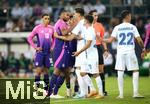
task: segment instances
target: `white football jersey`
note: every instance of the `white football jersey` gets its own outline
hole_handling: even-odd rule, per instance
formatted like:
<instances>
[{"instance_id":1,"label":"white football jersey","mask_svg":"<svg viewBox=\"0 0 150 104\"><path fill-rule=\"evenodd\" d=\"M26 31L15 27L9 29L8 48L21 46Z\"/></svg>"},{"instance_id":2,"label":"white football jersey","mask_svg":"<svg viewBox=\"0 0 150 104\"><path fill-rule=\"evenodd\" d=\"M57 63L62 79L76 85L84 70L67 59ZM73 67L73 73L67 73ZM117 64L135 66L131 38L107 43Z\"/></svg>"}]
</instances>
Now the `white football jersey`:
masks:
<instances>
[{"instance_id":1,"label":"white football jersey","mask_svg":"<svg viewBox=\"0 0 150 104\"><path fill-rule=\"evenodd\" d=\"M92 40L91 46L86 50L87 54L87 58L90 59L96 59L98 62L98 54L96 46L96 37L95 30L92 25L91 27L87 28L86 31L85 39L88 40Z\"/></svg>"},{"instance_id":2,"label":"white football jersey","mask_svg":"<svg viewBox=\"0 0 150 104\"><path fill-rule=\"evenodd\" d=\"M85 45L86 44L85 41L85 33L86 35L85 31L86 32L84 24L84 19L80 20L78 24L76 26L72 31L72 33L78 35L82 35L80 36L84 39L80 40L78 40L77 43L77 51L81 50ZM86 52L85 51L83 52L76 57L75 67L76 66L80 66L81 64L85 64L86 62Z\"/></svg>"},{"instance_id":3,"label":"white football jersey","mask_svg":"<svg viewBox=\"0 0 150 104\"><path fill-rule=\"evenodd\" d=\"M117 43L117 52L124 53L122 54L127 53L133 51L134 51L135 45L134 38L135 40L135 38L140 36L138 31L136 27L137 26L132 25L134 24L126 23L122 23L116 26L115 27L111 35L111 36L116 38L118 42Z\"/></svg>"}]
</instances>

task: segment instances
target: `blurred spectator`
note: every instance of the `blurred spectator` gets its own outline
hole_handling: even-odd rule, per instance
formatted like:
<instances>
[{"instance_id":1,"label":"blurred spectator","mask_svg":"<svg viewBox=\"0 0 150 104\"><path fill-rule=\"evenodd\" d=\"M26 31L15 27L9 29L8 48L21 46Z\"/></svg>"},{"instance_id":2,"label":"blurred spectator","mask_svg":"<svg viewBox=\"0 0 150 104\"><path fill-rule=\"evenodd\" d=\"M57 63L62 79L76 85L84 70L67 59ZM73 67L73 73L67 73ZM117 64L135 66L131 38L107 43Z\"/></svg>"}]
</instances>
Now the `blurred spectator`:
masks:
<instances>
[{"instance_id":1,"label":"blurred spectator","mask_svg":"<svg viewBox=\"0 0 150 104\"><path fill-rule=\"evenodd\" d=\"M121 5L122 4L122 0L110 0L110 4L115 5Z\"/></svg>"},{"instance_id":2,"label":"blurred spectator","mask_svg":"<svg viewBox=\"0 0 150 104\"><path fill-rule=\"evenodd\" d=\"M28 2L25 2L25 3L22 9L22 17L28 19L33 15L33 6L32 8Z\"/></svg>"},{"instance_id":3,"label":"blurred spectator","mask_svg":"<svg viewBox=\"0 0 150 104\"><path fill-rule=\"evenodd\" d=\"M34 17L30 17L26 23L25 30L26 31L30 31L34 28L35 24L34 24L35 22L35 18Z\"/></svg>"},{"instance_id":4,"label":"blurred spectator","mask_svg":"<svg viewBox=\"0 0 150 104\"><path fill-rule=\"evenodd\" d=\"M10 53L7 58L6 63L7 61L7 67L6 74L13 73L11 72L15 72L17 78L18 76L19 78L19 61L15 58L14 53L14 52L10 52Z\"/></svg>"},{"instance_id":5,"label":"blurred spectator","mask_svg":"<svg viewBox=\"0 0 150 104\"><path fill-rule=\"evenodd\" d=\"M28 77L33 76L31 77L35 76L33 74L33 68L34 68L33 64L33 60L27 59L27 66L28 66L26 71L25 72L25 77Z\"/></svg>"},{"instance_id":6,"label":"blurred spectator","mask_svg":"<svg viewBox=\"0 0 150 104\"><path fill-rule=\"evenodd\" d=\"M104 14L106 11L106 9L105 4L104 6L101 2L101 0L96 0L96 4L94 5L94 9L96 9L99 15L100 14Z\"/></svg>"},{"instance_id":7,"label":"blurred spectator","mask_svg":"<svg viewBox=\"0 0 150 104\"><path fill-rule=\"evenodd\" d=\"M13 31L16 32L24 31L25 29L26 22L25 22L24 18L18 18L20 19L16 20L16 24L14 26Z\"/></svg>"},{"instance_id":8,"label":"blurred spectator","mask_svg":"<svg viewBox=\"0 0 150 104\"><path fill-rule=\"evenodd\" d=\"M24 55L23 52L20 56L19 61L20 70L21 69L27 70L28 66L27 64L27 60Z\"/></svg>"},{"instance_id":9,"label":"blurred spectator","mask_svg":"<svg viewBox=\"0 0 150 104\"><path fill-rule=\"evenodd\" d=\"M34 24L34 25L38 25L42 23L42 21L40 17L39 16L35 19Z\"/></svg>"},{"instance_id":10,"label":"blurred spectator","mask_svg":"<svg viewBox=\"0 0 150 104\"><path fill-rule=\"evenodd\" d=\"M0 10L0 16L2 17L6 17L8 13L9 5L7 1L5 0L3 0L2 3Z\"/></svg>"},{"instance_id":11,"label":"blurred spectator","mask_svg":"<svg viewBox=\"0 0 150 104\"><path fill-rule=\"evenodd\" d=\"M129 5L139 6L143 5L143 0L123 0L123 4L126 5L126 4Z\"/></svg>"},{"instance_id":12,"label":"blurred spectator","mask_svg":"<svg viewBox=\"0 0 150 104\"><path fill-rule=\"evenodd\" d=\"M24 72L24 77L28 77L29 75L27 74L32 73L32 68L33 68L32 64L33 64L31 60L26 58L23 53L20 55L19 62L20 70L24 71L25 73Z\"/></svg>"},{"instance_id":13,"label":"blurred spectator","mask_svg":"<svg viewBox=\"0 0 150 104\"><path fill-rule=\"evenodd\" d=\"M52 7L47 5L49 4L46 2L45 1L43 8L42 9L42 13L46 13L50 15L51 15L52 11Z\"/></svg>"},{"instance_id":14,"label":"blurred spectator","mask_svg":"<svg viewBox=\"0 0 150 104\"><path fill-rule=\"evenodd\" d=\"M143 0L134 0L134 5L139 7L143 5Z\"/></svg>"},{"instance_id":15,"label":"blurred spectator","mask_svg":"<svg viewBox=\"0 0 150 104\"><path fill-rule=\"evenodd\" d=\"M120 22L119 18L115 17L111 19L110 22L110 26L113 27L114 27L120 23Z\"/></svg>"},{"instance_id":16,"label":"blurred spectator","mask_svg":"<svg viewBox=\"0 0 150 104\"><path fill-rule=\"evenodd\" d=\"M58 3L58 5L56 9L55 7L54 14L54 22L56 22L59 17L60 13L64 10L64 6L63 5L64 1L60 0Z\"/></svg>"},{"instance_id":17,"label":"blurred spectator","mask_svg":"<svg viewBox=\"0 0 150 104\"><path fill-rule=\"evenodd\" d=\"M10 19L6 22L5 27L5 31L8 32L12 32L14 27L14 22Z\"/></svg>"},{"instance_id":18,"label":"blurred spectator","mask_svg":"<svg viewBox=\"0 0 150 104\"><path fill-rule=\"evenodd\" d=\"M42 8L39 3L36 3L33 9L33 15L36 16L41 16L42 14Z\"/></svg>"},{"instance_id":19,"label":"blurred spectator","mask_svg":"<svg viewBox=\"0 0 150 104\"><path fill-rule=\"evenodd\" d=\"M71 2L68 2L66 6L65 5L65 10L70 11L72 14L74 12L74 8L72 4L71 6Z\"/></svg>"},{"instance_id":20,"label":"blurred spectator","mask_svg":"<svg viewBox=\"0 0 150 104\"><path fill-rule=\"evenodd\" d=\"M91 3L89 2L85 2L85 4L83 6L85 13L89 13L92 9L93 11L93 7Z\"/></svg>"},{"instance_id":21,"label":"blurred spectator","mask_svg":"<svg viewBox=\"0 0 150 104\"><path fill-rule=\"evenodd\" d=\"M141 37L144 38L144 34L145 30L144 32L145 28L144 30L144 24L142 18L138 17L136 20L136 23L135 24L138 30Z\"/></svg>"},{"instance_id":22,"label":"blurred spectator","mask_svg":"<svg viewBox=\"0 0 150 104\"><path fill-rule=\"evenodd\" d=\"M5 71L6 67L6 65L4 57L3 58L1 51L0 53L0 78L5 76L3 72Z\"/></svg>"},{"instance_id":23,"label":"blurred spectator","mask_svg":"<svg viewBox=\"0 0 150 104\"><path fill-rule=\"evenodd\" d=\"M23 12L21 7L20 7L19 3L16 3L14 7L12 9L11 14L13 18L17 19L21 17Z\"/></svg>"}]
</instances>

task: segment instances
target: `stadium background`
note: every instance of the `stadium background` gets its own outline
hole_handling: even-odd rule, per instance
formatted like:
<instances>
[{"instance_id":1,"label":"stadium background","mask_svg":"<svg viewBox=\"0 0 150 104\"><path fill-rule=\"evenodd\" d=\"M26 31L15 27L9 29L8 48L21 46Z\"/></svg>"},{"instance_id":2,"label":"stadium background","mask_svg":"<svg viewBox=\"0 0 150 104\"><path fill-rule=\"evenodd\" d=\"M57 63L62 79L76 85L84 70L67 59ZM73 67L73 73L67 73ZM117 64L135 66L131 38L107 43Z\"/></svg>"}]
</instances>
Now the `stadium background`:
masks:
<instances>
[{"instance_id":1,"label":"stadium background","mask_svg":"<svg viewBox=\"0 0 150 104\"><path fill-rule=\"evenodd\" d=\"M13 76L17 77L15 73L18 73L17 78L19 74L20 75L26 77L28 77L23 75L25 74L23 73L29 73L27 74L33 76L33 64L32 66L34 55L34 51L28 44L26 40L26 38L33 28L37 24L41 23L40 17L42 13L46 13L50 14L51 18L51 24L54 24L58 18L61 11L65 9L70 11L73 12L74 8L77 7L83 7L86 13L87 13L92 9L97 9L99 14L99 20L105 27L105 38L109 37L114 26L115 26L120 23L120 19L119 15L122 10L127 9L131 11L132 15L132 23L137 26L139 32L143 40L145 39L145 26L149 21L150 23L150 1L148 0L0 0L0 60L0 68L5 75L8 76ZM106 66L105 70L107 75L109 76L114 75L115 72L113 70L115 61L116 47L116 42L111 43L113 44L108 44L108 46L109 50L112 55L106 62ZM136 45L136 53L138 58L141 71L140 72L141 75L149 75L150 65L149 67L150 59L150 55L148 54L143 61L140 57L141 50L140 50L139 46ZM146 47L150 49L150 44ZM14 58L11 57L14 55ZM126 73L129 74L130 76L130 73Z\"/></svg>"},{"instance_id":2,"label":"stadium background","mask_svg":"<svg viewBox=\"0 0 150 104\"><path fill-rule=\"evenodd\" d=\"M58 18L60 13L63 9L70 10L72 13L74 8L79 7L83 7L87 13L94 8L98 9L99 15L100 16L99 20L105 27L106 32L105 33L105 38L108 38L110 35L114 26L120 23L120 12L125 9L131 10L132 16L132 23L137 26L139 32L143 40L145 39L145 25L150 22L150 0L0 0L0 77L3 77L7 79L0 78L1 87L0 88L0 103L3 104L36 104L40 104L44 101L42 99L41 101L33 99L29 100L12 100L14 99L6 100L5 97L6 93L5 92L5 82L8 80L12 80L13 84L17 86L18 82L22 77L24 81L30 80L28 78L33 82L34 69L33 66L34 50L27 44L26 38L33 28L37 24L41 23L40 17L42 13L49 13L51 16L51 24L54 24ZM125 92L125 99L121 100L114 99L118 93L117 86L117 82L116 77L106 77L106 89L108 92L108 96L103 99L89 99L83 100L79 99L67 99L69 98L58 100L51 100L43 104L64 104L62 103L71 104L88 104L86 103L95 104L134 104L132 103L141 104L150 104L150 86L148 85L150 77L148 77L150 74L150 51L147 55L143 61L140 57L141 50L136 44L136 52L138 59L140 67L140 75L145 77L140 78L140 93L144 95L146 98L139 100L131 98L132 92L131 77L127 77L132 73L126 73L124 92ZM109 51L112 55L111 59L106 60L105 66L106 76L116 76L116 72L113 70L115 62L116 46L116 42L111 43L113 44L108 44ZM60 89L59 94L65 96L66 88L64 84ZM147 47L147 49L150 49L150 43ZM50 73L53 69L51 66ZM17 77L21 78L13 79Z\"/></svg>"}]
</instances>

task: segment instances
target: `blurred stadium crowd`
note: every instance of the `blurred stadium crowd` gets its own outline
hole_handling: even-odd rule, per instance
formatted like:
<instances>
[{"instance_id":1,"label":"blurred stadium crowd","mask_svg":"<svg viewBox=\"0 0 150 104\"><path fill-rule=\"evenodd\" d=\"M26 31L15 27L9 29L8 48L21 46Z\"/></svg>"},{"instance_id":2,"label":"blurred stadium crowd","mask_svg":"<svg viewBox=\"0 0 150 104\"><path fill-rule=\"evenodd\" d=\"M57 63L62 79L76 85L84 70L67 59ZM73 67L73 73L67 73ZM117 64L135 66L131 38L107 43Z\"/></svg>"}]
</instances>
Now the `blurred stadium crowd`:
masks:
<instances>
[{"instance_id":1,"label":"blurred stadium crowd","mask_svg":"<svg viewBox=\"0 0 150 104\"><path fill-rule=\"evenodd\" d=\"M131 11L133 16L133 18L132 23L136 25L139 32L143 40L145 39L145 27L149 22L150 24L150 0L1 0L0 3L0 32L30 32L36 24L37 25L41 23L41 22L40 18L42 13L46 13L50 14L51 18L51 23L54 24L58 18L62 10L68 10L72 12L73 12L75 7L83 7L87 14L90 10L95 9L98 11L99 15L99 20L105 27L105 36L107 39L110 35L114 26L118 25L120 22L119 14L123 9L127 9ZM24 53L21 53L17 59L15 56L15 52L10 52L6 57L1 51L0 53L0 68L6 75L9 73L14 72L18 73L15 75L18 76L19 72L22 71L26 73L33 73L33 64L32 66L33 61L32 58L29 58L25 57ZM111 70L114 66L116 50L116 42L111 43L113 44L108 44L108 46L109 50L112 55L106 61L105 59L106 71L108 75L112 75ZM138 46L136 46L137 54L140 66L142 66L145 61L141 60L140 55L141 50L139 50ZM150 61L150 55L146 60ZM145 66L149 69L150 66ZM147 47L150 49L150 46ZM27 75L25 74L25 78Z\"/></svg>"}]
</instances>

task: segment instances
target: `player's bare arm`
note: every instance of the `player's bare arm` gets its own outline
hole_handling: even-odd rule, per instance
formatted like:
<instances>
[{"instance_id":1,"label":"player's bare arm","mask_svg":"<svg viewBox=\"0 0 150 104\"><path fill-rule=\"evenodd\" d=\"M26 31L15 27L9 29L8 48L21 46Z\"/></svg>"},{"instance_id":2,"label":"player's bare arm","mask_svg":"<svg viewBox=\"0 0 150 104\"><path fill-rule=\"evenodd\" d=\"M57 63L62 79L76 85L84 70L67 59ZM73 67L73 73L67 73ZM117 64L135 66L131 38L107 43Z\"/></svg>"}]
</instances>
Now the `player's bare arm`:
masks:
<instances>
[{"instance_id":1,"label":"player's bare arm","mask_svg":"<svg viewBox=\"0 0 150 104\"><path fill-rule=\"evenodd\" d=\"M77 22L73 21L75 22L72 22L69 28L65 29L62 29L61 31L63 36L64 35L68 35L70 31L71 32L77 24Z\"/></svg>"},{"instance_id":2,"label":"player's bare arm","mask_svg":"<svg viewBox=\"0 0 150 104\"><path fill-rule=\"evenodd\" d=\"M103 42L108 43L112 43L115 39L115 37L111 37L107 39L101 39Z\"/></svg>"},{"instance_id":3,"label":"player's bare arm","mask_svg":"<svg viewBox=\"0 0 150 104\"><path fill-rule=\"evenodd\" d=\"M76 52L73 52L73 56L77 56L90 47L90 46L92 42L92 40L87 40L87 42L85 46L80 50Z\"/></svg>"},{"instance_id":4,"label":"player's bare arm","mask_svg":"<svg viewBox=\"0 0 150 104\"><path fill-rule=\"evenodd\" d=\"M60 36L56 33L54 33L54 37L65 41L70 41L74 39L75 37L75 35L70 35L64 36Z\"/></svg>"},{"instance_id":5,"label":"player's bare arm","mask_svg":"<svg viewBox=\"0 0 150 104\"><path fill-rule=\"evenodd\" d=\"M142 37L137 37L136 40L139 45L142 49L141 57L144 58L145 54L146 56L146 51L144 47L144 44L141 38Z\"/></svg>"}]
</instances>

